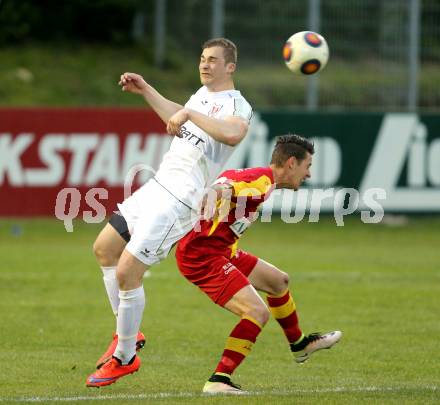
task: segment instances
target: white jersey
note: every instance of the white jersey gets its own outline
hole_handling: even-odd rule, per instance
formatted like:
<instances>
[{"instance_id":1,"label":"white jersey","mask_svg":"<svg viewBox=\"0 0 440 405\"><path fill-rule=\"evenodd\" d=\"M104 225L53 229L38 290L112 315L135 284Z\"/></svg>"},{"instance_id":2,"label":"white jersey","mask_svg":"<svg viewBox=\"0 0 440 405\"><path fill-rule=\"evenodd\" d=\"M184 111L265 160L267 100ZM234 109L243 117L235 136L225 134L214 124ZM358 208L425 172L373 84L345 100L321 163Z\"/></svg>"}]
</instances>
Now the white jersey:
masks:
<instances>
[{"instance_id":1,"label":"white jersey","mask_svg":"<svg viewBox=\"0 0 440 405\"><path fill-rule=\"evenodd\" d=\"M164 157L155 178L158 182L182 202L192 208L196 209L202 196L205 187L213 182L232 153L235 148L217 141L190 121L186 121L181 128L182 138L174 137L169 150ZM249 122L252 115L252 108L238 90L229 90L218 92L209 92L204 85L190 99L184 106L211 117L222 119L228 116L239 116Z\"/></svg>"}]
</instances>

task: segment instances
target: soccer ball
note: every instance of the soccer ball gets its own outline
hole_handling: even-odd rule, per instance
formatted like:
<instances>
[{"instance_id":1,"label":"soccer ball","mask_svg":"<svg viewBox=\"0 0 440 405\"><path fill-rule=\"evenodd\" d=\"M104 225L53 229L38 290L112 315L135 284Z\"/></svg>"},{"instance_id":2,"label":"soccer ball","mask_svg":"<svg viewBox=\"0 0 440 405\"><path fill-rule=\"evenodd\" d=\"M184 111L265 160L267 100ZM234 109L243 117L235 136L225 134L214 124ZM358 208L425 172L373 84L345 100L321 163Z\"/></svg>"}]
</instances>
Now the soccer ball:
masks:
<instances>
[{"instance_id":1,"label":"soccer ball","mask_svg":"<svg viewBox=\"0 0 440 405\"><path fill-rule=\"evenodd\" d=\"M286 42L283 48L283 56L287 67L294 73L300 75L312 75L323 69L327 63L329 56L329 50L326 40L320 34L310 31L302 31L291 36Z\"/></svg>"}]
</instances>

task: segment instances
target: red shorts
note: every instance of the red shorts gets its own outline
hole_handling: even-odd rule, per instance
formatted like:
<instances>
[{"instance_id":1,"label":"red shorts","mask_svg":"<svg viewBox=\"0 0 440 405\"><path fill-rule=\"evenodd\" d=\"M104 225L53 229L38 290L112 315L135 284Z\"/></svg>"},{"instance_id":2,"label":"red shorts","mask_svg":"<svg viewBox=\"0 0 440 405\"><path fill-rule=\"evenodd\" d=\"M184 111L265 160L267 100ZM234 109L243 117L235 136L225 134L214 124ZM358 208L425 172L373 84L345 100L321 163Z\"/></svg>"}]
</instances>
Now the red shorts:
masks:
<instances>
[{"instance_id":1,"label":"red shorts","mask_svg":"<svg viewBox=\"0 0 440 405\"><path fill-rule=\"evenodd\" d=\"M213 255L201 257L200 260L187 259L182 255L176 255L178 268L184 277L197 286L211 298L218 305L223 306L241 289L250 284L247 277L254 268L259 258L241 250L237 250L235 257L231 259L220 255L219 256Z\"/></svg>"}]
</instances>

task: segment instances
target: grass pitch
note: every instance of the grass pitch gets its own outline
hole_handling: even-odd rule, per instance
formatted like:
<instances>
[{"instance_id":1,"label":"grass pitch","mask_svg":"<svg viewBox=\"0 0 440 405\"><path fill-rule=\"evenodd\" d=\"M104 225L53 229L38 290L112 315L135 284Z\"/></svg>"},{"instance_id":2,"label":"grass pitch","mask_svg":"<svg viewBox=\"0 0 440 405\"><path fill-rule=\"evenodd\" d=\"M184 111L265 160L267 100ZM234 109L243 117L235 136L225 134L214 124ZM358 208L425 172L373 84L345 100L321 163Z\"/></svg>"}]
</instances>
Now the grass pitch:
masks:
<instances>
[{"instance_id":1,"label":"grass pitch","mask_svg":"<svg viewBox=\"0 0 440 405\"><path fill-rule=\"evenodd\" d=\"M144 98L122 93L117 85L121 73L128 71L140 73L166 97L180 103L185 103L188 98L200 85L197 67L198 55L184 54L182 50L167 46L166 56L171 65L166 69L153 67L152 47L124 46L113 47L100 44L63 44L58 43L38 43L0 47L0 106L8 107L75 106L91 107L102 106L145 106ZM405 108L396 92L407 86L407 64L371 58L366 52L361 59L337 60L337 51L332 54L329 66L319 74L319 100L320 108L340 109L341 107L376 111L384 106ZM285 67L280 52L279 59L262 61L254 48L241 48L239 67L236 74L236 84L252 105L258 109L293 108L303 110L306 103L306 91L307 81L293 76ZM419 109L424 108L440 112L440 95L434 83L440 82L439 63L431 63L421 60L419 79ZM252 61L246 61L246 52Z\"/></svg>"},{"instance_id":2,"label":"grass pitch","mask_svg":"<svg viewBox=\"0 0 440 405\"><path fill-rule=\"evenodd\" d=\"M305 365L294 364L284 337L275 321L271 320L261 334L251 354L237 371L233 379L252 393L244 397L205 397L200 394L201 388L217 363L227 336L237 319L214 304L178 274L173 256L153 269L151 278L145 280L147 303L142 329L148 337L147 345L141 353L143 364L139 372L98 390L85 387L85 378L93 371L94 363L109 342L114 326L114 319L106 299L100 271L94 260L91 245L101 226L76 222L74 233L66 233L61 222L54 220L0 220L0 343L0 403L41 403L218 404L267 404L438 403L440 373L438 365L440 325L439 318L440 279L439 218L413 218L404 228L363 224L354 218L346 221L346 226L337 228L332 218L324 218L318 223L284 224L279 219L269 224L255 224L243 238L240 246L273 263L290 274L291 288L297 303L302 329L307 332L341 329L344 333L343 340L331 350L318 353Z\"/></svg>"}]
</instances>

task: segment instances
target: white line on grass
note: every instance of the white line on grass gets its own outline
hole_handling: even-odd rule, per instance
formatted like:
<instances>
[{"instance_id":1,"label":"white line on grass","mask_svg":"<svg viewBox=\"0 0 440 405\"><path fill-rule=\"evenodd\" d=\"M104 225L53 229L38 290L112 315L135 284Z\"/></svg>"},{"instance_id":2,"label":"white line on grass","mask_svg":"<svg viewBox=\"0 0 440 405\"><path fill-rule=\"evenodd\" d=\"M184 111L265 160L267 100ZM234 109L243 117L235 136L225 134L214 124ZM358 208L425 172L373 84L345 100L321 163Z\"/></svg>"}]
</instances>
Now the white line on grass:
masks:
<instances>
[{"instance_id":1,"label":"white line on grass","mask_svg":"<svg viewBox=\"0 0 440 405\"><path fill-rule=\"evenodd\" d=\"M121 394L109 395L87 396L57 397L18 397L12 398L0 397L0 402L33 402L37 403L54 402L94 401L119 400L137 400L152 399L175 398L192 398L206 396L206 394L186 392L160 392L162 393L140 394ZM301 389L285 391L257 391L253 392L249 391L244 395L249 396L262 396L266 395L281 396L285 396L297 394L342 393L380 392L400 392L409 390L438 391L440 387L434 386L417 386L385 387L368 386L364 387L342 387L315 389Z\"/></svg>"}]
</instances>

